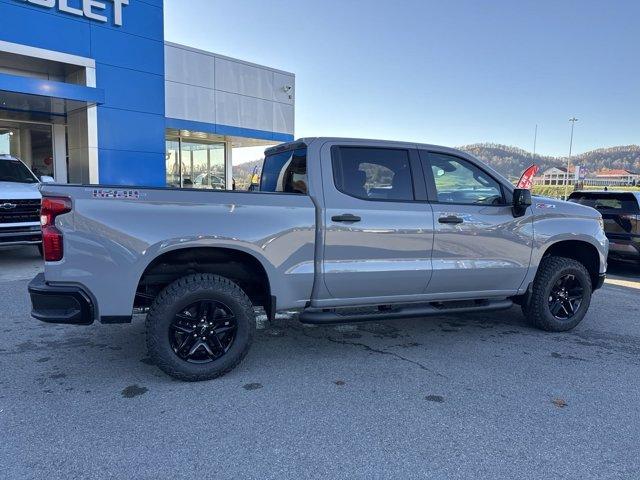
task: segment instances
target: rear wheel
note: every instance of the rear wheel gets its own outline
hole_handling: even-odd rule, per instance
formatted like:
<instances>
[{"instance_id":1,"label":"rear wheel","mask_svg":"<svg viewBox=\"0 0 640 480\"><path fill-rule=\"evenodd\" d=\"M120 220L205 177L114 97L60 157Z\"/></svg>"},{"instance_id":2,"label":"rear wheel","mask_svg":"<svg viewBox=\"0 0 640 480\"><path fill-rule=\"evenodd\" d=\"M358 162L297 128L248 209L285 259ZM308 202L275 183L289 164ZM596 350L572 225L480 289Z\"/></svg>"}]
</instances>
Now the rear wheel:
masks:
<instances>
[{"instance_id":1,"label":"rear wheel","mask_svg":"<svg viewBox=\"0 0 640 480\"><path fill-rule=\"evenodd\" d=\"M171 376L187 381L201 381L219 377L236 367L248 353L255 331L255 314L250 300L239 286L226 278L211 274L196 274L181 278L164 289L154 301L146 320L147 342L150 357L158 367Z\"/></svg>"},{"instance_id":2,"label":"rear wheel","mask_svg":"<svg viewBox=\"0 0 640 480\"><path fill-rule=\"evenodd\" d=\"M567 331L578 325L584 317L590 305L592 290L592 285L590 276L584 265L572 259L554 256L543 258L532 286L531 294L528 300L522 307L524 315L534 326L549 331Z\"/></svg>"}]
</instances>

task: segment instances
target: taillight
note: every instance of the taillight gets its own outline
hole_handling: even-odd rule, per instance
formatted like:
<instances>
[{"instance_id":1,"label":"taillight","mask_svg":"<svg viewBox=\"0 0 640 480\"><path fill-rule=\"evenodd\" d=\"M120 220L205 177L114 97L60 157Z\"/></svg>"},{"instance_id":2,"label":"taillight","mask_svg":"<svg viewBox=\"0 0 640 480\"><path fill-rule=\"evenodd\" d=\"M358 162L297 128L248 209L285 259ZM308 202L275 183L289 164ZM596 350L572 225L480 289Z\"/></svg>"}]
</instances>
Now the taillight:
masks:
<instances>
[{"instance_id":1,"label":"taillight","mask_svg":"<svg viewBox=\"0 0 640 480\"><path fill-rule=\"evenodd\" d=\"M43 197L41 207L41 214L42 236L44 255L45 261L50 262L54 262L62 260L64 254L63 249L63 236L54 223L57 216L70 212L72 209L71 199L64 197Z\"/></svg>"}]
</instances>

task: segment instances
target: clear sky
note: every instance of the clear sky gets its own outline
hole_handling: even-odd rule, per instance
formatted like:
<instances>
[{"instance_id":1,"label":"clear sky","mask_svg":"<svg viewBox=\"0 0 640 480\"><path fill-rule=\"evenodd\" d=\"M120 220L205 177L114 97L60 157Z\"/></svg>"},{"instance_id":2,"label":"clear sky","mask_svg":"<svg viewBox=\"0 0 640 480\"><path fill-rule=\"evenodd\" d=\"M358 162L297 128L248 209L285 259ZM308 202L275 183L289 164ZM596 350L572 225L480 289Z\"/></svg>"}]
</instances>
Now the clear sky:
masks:
<instances>
[{"instance_id":1,"label":"clear sky","mask_svg":"<svg viewBox=\"0 0 640 480\"><path fill-rule=\"evenodd\" d=\"M538 154L567 155L569 143L569 117L577 116L574 151L581 152L605 146L640 144L640 0L427 0L423 1L275 0L165 0L166 39L296 73L296 136L349 136L405 140L454 146L478 142L502 143L532 150L535 124L539 125Z\"/></svg>"}]
</instances>

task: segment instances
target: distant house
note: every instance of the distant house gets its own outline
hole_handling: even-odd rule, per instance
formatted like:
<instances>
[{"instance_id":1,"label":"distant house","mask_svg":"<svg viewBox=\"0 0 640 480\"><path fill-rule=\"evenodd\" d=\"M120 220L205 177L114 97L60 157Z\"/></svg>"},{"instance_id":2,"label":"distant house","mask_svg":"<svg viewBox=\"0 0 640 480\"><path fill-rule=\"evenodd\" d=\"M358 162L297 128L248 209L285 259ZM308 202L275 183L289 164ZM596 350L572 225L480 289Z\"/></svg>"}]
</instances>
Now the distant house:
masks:
<instances>
[{"instance_id":1,"label":"distant house","mask_svg":"<svg viewBox=\"0 0 640 480\"><path fill-rule=\"evenodd\" d=\"M611 186L631 186L640 185L640 173L636 173L621 169L603 169L595 173L595 177L588 179L588 185Z\"/></svg>"},{"instance_id":2,"label":"distant house","mask_svg":"<svg viewBox=\"0 0 640 480\"><path fill-rule=\"evenodd\" d=\"M585 175L581 173L579 183L591 186L633 186L640 185L640 173L635 173L627 170L619 169L603 169L593 173L589 172ZM575 166L572 166L568 175L565 167L553 167L546 170L540 175L534 178L534 184L539 185L559 185L563 186L568 182L570 186L576 184Z\"/></svg>"},{"instance_id":3,"label":"distant house","mask_svg":"<svg viewBox=\"0 0 640 480\"><path fill-rule=\"evenodd\" d=\"M565 185L568 181L571 186L575 183L575 167L570 167L570 173L567 175L567 169L562 167L553 167L546 170L540 175L534 178L534 184L539 185Z\"/></svg>"}]
</instances>

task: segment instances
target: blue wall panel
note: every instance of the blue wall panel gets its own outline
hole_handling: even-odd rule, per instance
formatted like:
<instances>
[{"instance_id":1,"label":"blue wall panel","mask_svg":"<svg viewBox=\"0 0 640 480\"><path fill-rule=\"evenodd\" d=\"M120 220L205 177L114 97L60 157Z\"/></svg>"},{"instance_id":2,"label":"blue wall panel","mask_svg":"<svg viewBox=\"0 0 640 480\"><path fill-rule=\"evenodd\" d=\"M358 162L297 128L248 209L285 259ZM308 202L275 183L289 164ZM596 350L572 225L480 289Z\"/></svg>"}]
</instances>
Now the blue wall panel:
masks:
<instances>
[{"instance_id":1,"label":"blue wall panel","mask_svg":"<svg viewBox=\"0 0 640 480\"><path fill-rule=\"evenodd\" d=\"M98 107L98 122L99 130L98 147L106 149L127 150L139 152L165 153L165 147L164 135L165 129L165 119L163 115L102 107Z\"/></svg>"},{"instance_id":2,"label":"blue wall panel","mask_svg":"<svg viewBox=\"0 0 640 480\"><path fill-rule=\"evenodd\" d=\"M123 26L118 26L111 22L106 23L98 22L92 22L93 26L109 29L118 32L131 34L159 41L164 41L163 20L163 10L162 5L153 5L148 2L143 2L139 0L131 0L131 5L123 7ZM109 19L113 19L113 3L107 0L107 8L104 13Z\"/></svg>"},{"instance_id":3,"label":"blue wall panel","mask_svg":"<svg viewBox=\"0 0 640 480\"><path fill-rule=\"evenodd\" d=\"M107 92L104 105L108 107L152 113L164 116L164 76L102 64L98 64L96 68L97 83L103 85L118 85L118 88L112 88Z\"/></svg>"},{"instance_id":4,"label":"blue wall panel","mask_svg":"<svg viewBox=\"0 0 640 480\"><path fill-rule=\"evenodd\" d=\"M51 13L48 9L36 8L14 0L0 0L0 40L37 47L91 58L90 33L90 25L86 20L76 17Z\"/></svg>"},{"instance_id":5,"label":"blue wall panel","mask_svg":"<svg viewBox=\"0 0 640 480\"><path fill-rule=\"evenodd\" d=\"M294 136L290 134L260 130L251 129L220 124L212 124L187 120L171 118L166 118L165 124L167 128L181 130L185 130L222 135L234 136L267 140L272 140L276 142L288 142L294 140Z\"/></svg>"},{"instance_id":6,"label":"blue wall panel","mask_svg":"<svg viewBox=\"0 0 640 480\"><path fill-rule=\"evenodd\" d=\"M165 153L154 153L123 151L116 150L100 149L99 154L100 162L99 166L100 170L100 180L102 184L109 185L130 185L157 186L161 187L166 185L165 168Z\"/></svg>"},{"instance_id":7,"label":"blue wall panel","mask_svg":"<svg viewBox=\"0 0 640 480\"><path fill-rule=\"evenodd\" d=\"M91 26L91 55L98 62L132 69L164 76L164 46L162 42L120 32L101 27Z\"/></svg>"},{"instance_id":8,"label":"blue wall panel","mask_svg":"<svg viewBox=\"0 0 640 480\"><path fill-rule=\"evenodd\" d=\"M98 134L100 183L116 184L165 185L164 140L165 136L164 103L164 33L162 0L130 0L130 5L123 7L123 23L121 27L113 24L113 3L106 1L109 6L105 13L111 21L107 24L61 12L56 8L51 9L29 4L20 0L0 0L0 40L68 53L94 59L96 63L96 87L105 92L105 104L98 106ZM70 0L68 5L78 8L81 4L81 0Z\"/></svg>"}]
</instances>

